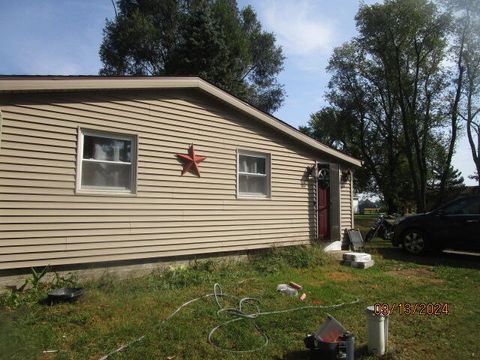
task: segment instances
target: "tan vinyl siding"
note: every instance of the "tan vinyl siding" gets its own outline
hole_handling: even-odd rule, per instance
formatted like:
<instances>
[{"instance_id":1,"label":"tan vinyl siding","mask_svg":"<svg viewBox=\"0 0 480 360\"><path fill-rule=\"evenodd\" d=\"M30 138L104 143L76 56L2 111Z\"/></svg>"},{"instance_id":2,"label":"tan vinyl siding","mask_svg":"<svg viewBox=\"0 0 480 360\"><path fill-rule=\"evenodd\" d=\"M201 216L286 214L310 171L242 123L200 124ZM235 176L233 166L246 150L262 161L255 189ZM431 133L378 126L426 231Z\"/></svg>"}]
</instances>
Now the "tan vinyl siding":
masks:
<instances>
[{"instance_id":1,"label":"tan vinyl siding","mask_svg":"<svg viewBox=\"0 0 480 360\"><path fill-rule=\"evenodd\" d=\"M341 214L340 218L341 226L341 232L343 233L345 229L352 229L354 225L353 218L352 186L352 181L350 176L346 181L340 181L340 208Z\"/></svg>"},{"instance_id":2,"label":"tan vinyl siding","mask_svg":"<svg viewBox=\"0 0 480 360\"><path fill-rule=\"evenodd\" d=\"M0 269L172 256L255 249L275 245L308 243L314 227L311 186L302 179L305 169L316 160L329 161L320 154L313 152L251 118L197 92L172 90L152 92L131 91L104 93L65 93L7 96L9 104L0 105L3 117L0 159ZM138 136L138 150L136 195L97 194L75 194L78 128ZM268 153L271 157L271 199L237 199L236 153L238 149ZM182 167L175 154L185 153L192 142L197 153L208 158L200 164L201 178L189 173L180 178Z\"/></svg>"}]
</instances>

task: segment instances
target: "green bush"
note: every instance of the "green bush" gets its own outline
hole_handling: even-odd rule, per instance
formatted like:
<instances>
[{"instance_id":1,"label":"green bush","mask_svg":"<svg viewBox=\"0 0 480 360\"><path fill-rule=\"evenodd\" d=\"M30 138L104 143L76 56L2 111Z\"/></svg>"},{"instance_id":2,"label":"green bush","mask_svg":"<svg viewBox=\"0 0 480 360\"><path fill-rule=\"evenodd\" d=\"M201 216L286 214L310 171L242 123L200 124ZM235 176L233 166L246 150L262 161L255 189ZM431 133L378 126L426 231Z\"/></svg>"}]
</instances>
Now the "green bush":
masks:
<instances>
[{"instance_id":1,"label":"green bush","mask_svg":"<svg viewBox=\"0 0 480 360\"><path fill-rule=\"evenodd\" d=\"M228 271L232 269L230 262L222 260L195 260L186 265L172 266L152 273L149 280L150 284L153 288L161 290L170 289L175 289L215 282L216 281L234 276L234 271Z\"/></svg>"},{"instance_id":2,"label":"green bush","mask_svg":"<svg viewBox=\"0 0 480 360\"><path fill-rule=\"evenodd\" d=\"M310 246L293 246L278 248L271 248L271 249L259 252L250 256L250 263L253 265L254 269L261 273L272 273L280 271L286 267L301 268L306 268L326 265L329 261L329 257L319 245L312 245Z\"/></svg>"}]
</instances>

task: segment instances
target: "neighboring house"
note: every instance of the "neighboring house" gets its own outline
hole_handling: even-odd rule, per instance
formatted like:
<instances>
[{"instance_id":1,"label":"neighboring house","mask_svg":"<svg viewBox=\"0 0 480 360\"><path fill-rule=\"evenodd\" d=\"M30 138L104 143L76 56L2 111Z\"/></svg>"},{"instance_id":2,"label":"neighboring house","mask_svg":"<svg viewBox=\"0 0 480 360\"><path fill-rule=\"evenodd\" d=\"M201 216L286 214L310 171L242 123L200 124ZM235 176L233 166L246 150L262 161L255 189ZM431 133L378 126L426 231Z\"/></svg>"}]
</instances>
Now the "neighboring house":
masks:
<instances>
[{"instance_id":1,"label":"neighboring house","mask_svg":"<svg viewBox=\"0 0 480 360\"><path fill-rule=\"evenodd\" d=\"M354 214L358 214L360 213L359 208L359 199L358 195L354 195L352 199L353 203L352 204L353 208L353 212Z\"/></svg>"},{"instance_id":2,"label":"neighboring house","mask_svg":"<svg viewBox=\"0 0 480 360\"><path fill-rule=\"evenodd\" d=\"M255 108L199 78L139 78L2 76L0 82L0 269L17 269L36 266L98 263L153 262L174 257L197 256L208 254L241 252L246 250L305 243L315 239L340 240L345 229L353 227L352 200L352 172L361 162L319 143L279 120ZM196 156L194 164L188 156Z\"/></svg>"}]
</instances>

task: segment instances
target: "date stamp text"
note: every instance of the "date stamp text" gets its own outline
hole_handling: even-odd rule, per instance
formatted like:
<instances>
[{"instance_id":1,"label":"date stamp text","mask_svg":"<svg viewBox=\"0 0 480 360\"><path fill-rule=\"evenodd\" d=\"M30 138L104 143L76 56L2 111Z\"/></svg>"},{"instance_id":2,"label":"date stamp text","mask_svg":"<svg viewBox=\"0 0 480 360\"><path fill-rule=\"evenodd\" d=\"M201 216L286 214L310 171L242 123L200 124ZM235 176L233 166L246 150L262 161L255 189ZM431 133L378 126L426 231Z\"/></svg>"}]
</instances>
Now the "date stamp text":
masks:
<instances>
[{"instance_id":1,"label":"date stamp text","mask_svg":"<svg viewBox=\"0 0 480 360\"><path fill-rule=\"evenodd\" d=\"M449 315L449 303L384 303L374 303L374 314L386 316L391 315L397 313L400 315Z\"/></svg>"}]
</instances>

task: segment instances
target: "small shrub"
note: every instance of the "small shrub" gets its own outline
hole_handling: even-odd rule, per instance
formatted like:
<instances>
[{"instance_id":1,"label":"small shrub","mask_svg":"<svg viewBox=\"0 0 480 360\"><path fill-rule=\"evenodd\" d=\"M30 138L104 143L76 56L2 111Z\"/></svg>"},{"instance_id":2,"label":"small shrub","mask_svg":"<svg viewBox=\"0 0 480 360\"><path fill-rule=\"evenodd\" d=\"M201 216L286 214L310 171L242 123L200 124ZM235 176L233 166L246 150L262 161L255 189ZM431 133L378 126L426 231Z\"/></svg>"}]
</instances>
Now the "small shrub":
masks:
<instances>
[{"instance_id":1,"label":"small shrub","mask_svg":"<svg viewBox=\"0 0 480 360\"><path fill-rule=\"evenodd\" d=\"M292 247L285 249L283 255L285 258L286 263L290 266L294 268L307 268L312 266L316 263L316 259L314 254L305 247Z\"/></svg>"},{"instance_id":2,"label":"small shrub","mask_svg":"<svg viewBox=\"0 0 480 360\"><path fill-rule=\"evenodd\" d=\"M210 259L208 260L194 260L187 265L171 266L167 268L155 271L150 274L148 281L150 288L160 290L185 288L185 287L217 282L239 277L245 274L241 270L243 268L234 262L222 259Z\"/></svg>"},{"instance_id":3,"label":"small shrub","mask_svg":"<svg viewBox=\"0 0 480 360\"><path fill-rule=\"evenodd\" d=\"M261 251L250 255L249 262L252 265L253 269L260 273L264 273L266 274L279 272L286 267L286 263L284 258L281 255L278 249L272 247L272 249Z\"/></svg>"},{"instance_id":4,"label":"small shrub","mask_svg":"<svg viewBox=\"0 0 480 360\"><path fill-rule=\"evenodd\" d=\"M63 276L64 275L59 275L58 273L54 272L54 278L52 286L54 288L75 287L78 283L78 278L75 274L71 273L69 273Z\"/></svg>"},{"instance_id":5,"label":"small shrub","mask_svg":"<svg viewBox=\"0 0 480 360\"><path fill-rule=\"evenodd\" d=\"M190 285L197 285L207 280L208 274L201 270L196 270L189 266L181 266L177 267L171 267L167 269L162 273L162 277L163 283L165 288L171 289L178 288L182 288L186 287Z\"/></svg>"},{"instance_id":6,"label":"small shrub","mask_svg":"<svg viewBox=\"0 0 480 360\"><path fill-rule=\"evenodd\" d=\"M261 273L272 273L280 271L286 267L301 268L305 268L326 265L330 260L321 247L316 245L310 246L294 246L279 248L274 248L254 254L250 258L250 262L257 271Z\"/></svg>"},{"instance_id":7,"label":"small shrub","mask_svg":"<svg viewBox=\"0 0 480 360\"><path fill-rule=\"evenodd\" d=\"M160 271L160 272L153 276L153 282L155 287L161 289L174 289L183 288L194 285L197 285L212 281L212 275L218 265L216 265L214 261L210 260L204 261L195 261L187 265L171 266Z\"/></svg>"},{"instance_id":8,"label":"small shrub","mask_svg":"<svg viewBox=\"0 0 480 360\"><path fill-rule=\"evenodd\" d=\"M223 262L210 259L209 260L199 261L200 260L195 260L191 263L189 265L190 269L198 271L211 273L219 270L222 268L222 263Z\"/></svg>"}]
</instances>

